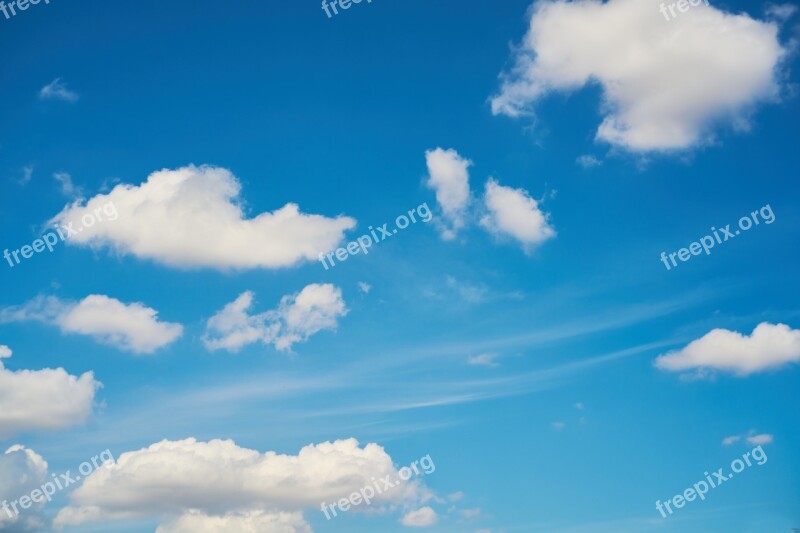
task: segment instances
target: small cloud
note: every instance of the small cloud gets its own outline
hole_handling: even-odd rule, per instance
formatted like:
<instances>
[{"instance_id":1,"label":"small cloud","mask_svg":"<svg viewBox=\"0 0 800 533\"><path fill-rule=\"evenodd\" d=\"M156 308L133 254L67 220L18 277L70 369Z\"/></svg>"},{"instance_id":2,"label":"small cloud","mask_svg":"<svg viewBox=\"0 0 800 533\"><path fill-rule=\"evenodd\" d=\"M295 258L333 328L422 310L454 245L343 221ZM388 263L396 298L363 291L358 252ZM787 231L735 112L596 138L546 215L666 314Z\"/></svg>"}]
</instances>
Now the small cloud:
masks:
<instances>
[{"instance_id":1,"label":"small cloud","mask_svg":"<svg viewBox=\"0 0 800 533\"><path fill-rule=\"evenodd\" d=\"M456 502L462 500L464 497L464 493L460 491L448 495L448 499L452 502Z\"/></svg>"},{"instance_id":2,"label":"small cloud","mask_svg":"<svg viewBox=\"0 0 800 533\"><path fill-rule=\"evenodd\" d=\"M0 345L0 359L4 358L8 358L12 356L12 351L8 346L4 345Z\"/></svg>"},{"instance_id":3,"label":"small cloud","mask_svg":"<svg viewBox=\"0 0 800 533\"><path fill-rule=\"evenodd\" d=\"M797 10L797 6L787 3L785 4L768 4L765 10L767 18L781 22L785 22L794 15Z\"/></svg>"},{"instance_id":4,"label":"small cloud","mask_svg":"<svg viewBox=\"0 0 800 533\"><path fill-rule=\"evenodd\" d=\"M62 195L63 194L68 197L73 198L82 195L80 187L75 186L69 173L63 172L58 172L53 174L53 178L60 183Z\"/></svg>"},{"instance_id":5,"label":"small cloud","mask_svg":"<svg viewBox=\"0 0 800 533\"><path fill-rule=\"evenodd\" d=\"M425 154L429 177L425 185L435 191L438 204L442 211L443 217L449 224L438 222L443 240L450 240L454 239L458 231L465 226L466 222L467 209L470 202L469 169L473 162L461 156L453 149L436 148L435 150L427 150Z\"/></svg>"},{"instance_id":6,"label":"small cloud","mask_svg":"<svg viewBox=\"0 0 800 533\"><path fill-rule=\"evenodd\" d=\"M464 509L459 511L460 516L464 519L468 520L476 518L481 514L481 508L474 508L472 509Z\"/></svg>"},{"instance_id":7,"label":"small cloud","mask_svg":"<svg viewBox=\"0 0 800 533\"><path fill-rule=\"evenodd\" d=\"M549 215L541 210L537 201L531 197L528 191L500 185L495 179L489 178L485 186L484 201L486 213L480 220L480 225L495 237L510 237L520 243L527 254L545 241L556 236L556 232L549 222Z\"/></svg>"},{"instance_id":8,"label":"small cloud","mask_svg":"<svg viewBox=\"0 0 800 533\"><path fill-rule=\"evenodd\" d=\"M372 287L368 283L361 281L363 282L358 282L358 284L359 290L365 294L369 293Z\"/></svg>"},{"instance_id":9,"label":"small cloud","mask_svg":"<svg viewBox=\"0 0 800 533\"><path fill-rule=\"evenodd\" d=\"M33 166L29 165L23 167L22 172L22 176L17 182L20 186L24 186L28 184L32 177L33 170Z\"/></svg>"},{"instance_id":10,"label":"small cloud","mask_svg":"<svg viewBox=\"0 0 800 533\"><path fill-rule=\"evenodd\" d=\"M756 435L753 435L746 438L747 443L754 446L762 445L772 443L774 439L773 435L769 434L760 434Z\"/></svg>"},{"instance_id":11,"label":"small cloud","mask_svg":"<svg viewBox=\"0 0 800 533\"><path fill-rule=\"evenodd\" d=\"M730 446L741 440L741 436L735 435L734 436L730 436L723 439L722 444L724 446Z\"/></svg>"},{"instance_id":12,"label":"small cloud","mask_svg":"<svg viewBox=\"0 0 800 533\"><path fill-rule=\"evenodd\" d=\"M447 287L455 291L462 300L471 303L480 303L486 300L489 291L485 286L477 285L472 285L465 282L462 282L451 276L447 276L446 281Z\"/></svg>"},{"instance_id":13,"label":"small cloud","mask_svg":"<svg viewBox=\"0 0 800 533\"><path fill-rule=\"evenodd\" d=\"M551 427L559 431L564 429L566 425L565 423L560 421L556 421L551 423Z\"/></svg>"},{"instance_id":14,"label":"small cloud","mask_svg":"<svg viewBox=\"0 0 800 533\"><path fill-rule=\"evenodd\" d=\"M431 507L427 506L416 510L408 512L401 520L401 524L408 527L428 527L437 523L438 517L435 511Z\"/></svg>"},{"instance_id":15,"label":"small cloud","mask_svg":"<svg viewBox=\"0 0 800 533\"><path fill-rule=\"evenodd\" d=\"M774 435L764 433L762 434L756 434L755 430L751 430L745 435L734 435L726 437L722 442L722 446L730 446L744 439L747 444L754 446L762 445L772 443L774 440Z\"/></svg>"},{"instance_id":16,"label":"small cloud","mask_svg":"<svg viewBox=\"0 0 800 533\"><path fill-rule=\"evenodd\" d=\"M576 163L585 169L601 166L603 162L592 155L581 155L576 159Z\"/></svg>"},{"instance_id":17,"label":"small cloud","mask_svg":"<svg viewBox=\"0 0 800 533\"><path fill-rule=\"evenodd\" d=\"M696 378L700 379L709 375L709 371L726 371L740 377L755 373L776 369L800 362L800 330L793 329L784 324L772 324L764 322L755 327L750 335L719 328L711 331L702 337L689 343L685 348L659 356L655 361L655 366L666 371L688 371L697 370Z\"/></svg>"},{"instance_id":18,"label":"small cloud","mask_svg":"<svg viewBox=\"0 0 800 533\"><path fill-rule=\"evenodd\" d=\"M344 316L348 313L340 289L331 284L309 284L298 293L284 296L276 309L252 315L250 311L254 304L254 293L250 291L245 292L218 312L207 321L206 331L202 338L206 348L212 351L222 349L235 353L244 346L258 342L268 345L272 344L280 351L291 350L293 344L306 341L318 332L325 330L336 330L339 318Z\"/></svg>"},{"instance_id":19,"label":"small cloud","mask_svg":"<svg viewBox=\"0 0 800 533\"><path fill-rule=\"evenodd\" d=\"M78 101L79 97L77 93L69 90L61 80L61 78L57 78L41 89L39 93L39 98L43 100L60 100L73 103Z\"/></svg>"},{"instance_id":20,"label":"small cloud","mask_svg":"<svg viewBox=\"0 0 800 533\"><path fill-rule=\"evenodd\" d=\"M584 404L580 402L579 402L575 404L575 408L579 410L583 410L584 408Z\"/></svg>"},{"instance_id":21,"label":"small cloud","mask_svg":"<svg viewBox=\"0 0 800 533\"><path fill-rule=\"evenodd\" d=\"M497 353L486 353L475 356L470 356L468 359L468 364L472 366L479 366L496 367L500 365L494 361L500 355Z\"/></svg>"}]
</instances>

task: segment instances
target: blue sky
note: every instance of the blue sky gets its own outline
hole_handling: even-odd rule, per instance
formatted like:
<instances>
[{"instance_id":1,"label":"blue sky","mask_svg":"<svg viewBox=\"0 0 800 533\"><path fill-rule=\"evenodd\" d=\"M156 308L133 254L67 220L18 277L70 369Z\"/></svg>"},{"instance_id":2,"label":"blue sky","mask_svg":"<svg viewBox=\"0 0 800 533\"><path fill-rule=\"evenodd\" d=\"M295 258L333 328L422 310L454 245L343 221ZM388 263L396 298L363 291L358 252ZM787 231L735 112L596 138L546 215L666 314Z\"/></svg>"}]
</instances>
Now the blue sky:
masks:
<instances>
[{"instance_id":1,"label":"blue sky","mask_svg":"<svg viewBox=\"0 0 800 533\"><path fill-rule=\"evenodd\" d=\"M593 532L646 531L784 531L800 526L800 418L796 410L800 349L797 266L799 234L797 57L791 51L800 20L790 7L750 2L711 2L664 20L655 1L614 0L609 3L371 1L327 17L318 2L71 3L52 0L0 20L2 110L0 114L0 249L19 250L50 228L113 201L117 217L12 266L0 262L0 452L0 501L12 501L107 449L126 458L11 520L0 509L0 531L49 531L59 522L68 531L223 531L214 516L233 524L282 522L271 531ZM375 475L428 455L437 469L381 500L327 521L318 504L347 496ZM655 507L761 443L769 459L663 519ZM424 204L433 215L327 270L315 259ZM667 271L660 258L769 205L775 221L758 225ZM288 462L259 469L249 463L254 452L285 454ZM229 466L214 439L230 439L242 466ZM250 500L227 489L226 481L256 484ZM284 222L270 214L289 204L300 208Z\"/></svg>"}]
</instances>

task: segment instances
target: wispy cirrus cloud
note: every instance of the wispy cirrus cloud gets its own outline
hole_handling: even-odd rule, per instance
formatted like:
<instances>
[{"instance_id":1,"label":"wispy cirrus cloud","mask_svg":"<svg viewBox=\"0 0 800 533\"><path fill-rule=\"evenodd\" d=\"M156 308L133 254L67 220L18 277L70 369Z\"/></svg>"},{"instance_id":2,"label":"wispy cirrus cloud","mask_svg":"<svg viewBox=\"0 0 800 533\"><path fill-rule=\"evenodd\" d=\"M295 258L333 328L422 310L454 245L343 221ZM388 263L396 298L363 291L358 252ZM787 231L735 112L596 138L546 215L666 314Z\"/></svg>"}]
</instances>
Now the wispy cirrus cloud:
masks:
<instances>
[{"instance_id":1,"label":"wispy cirrus cloud","mask_svg":"<svg viewBox=\"0 0 800 533\"><path fill-rule=\"evenodd\" d=\"M60 77L53 80L39 91L39 98L43 100L58 100L73 103L79 101L79 95L67 88L67 87Z\"/></svg>"}]
</instances>

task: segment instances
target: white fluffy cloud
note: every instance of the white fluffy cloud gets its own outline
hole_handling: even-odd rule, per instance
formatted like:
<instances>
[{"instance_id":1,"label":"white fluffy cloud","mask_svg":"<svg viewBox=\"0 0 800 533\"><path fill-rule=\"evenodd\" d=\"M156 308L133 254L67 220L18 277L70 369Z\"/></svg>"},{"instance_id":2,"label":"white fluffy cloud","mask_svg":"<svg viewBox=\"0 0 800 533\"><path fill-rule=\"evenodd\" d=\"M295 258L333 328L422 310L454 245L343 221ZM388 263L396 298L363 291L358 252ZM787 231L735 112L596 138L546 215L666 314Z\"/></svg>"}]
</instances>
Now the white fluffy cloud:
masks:
<instances>
[{"instance_id":1,"label":"white fluffy cloud","mask_svg":"<svg viewBox=\"0 0 800 533\"><path fill-rule=\"evenodd\" d=\"M510 237L521 244L526 253L546 240L555 236L555 231L548 222L548 215L541 211L538 204L526 190L502 186L497 181L490 177L486 183L483 201L483 215L479 220L479 225L497 237ZM427 185L436 191L436 197L444 217L448 223L440 226L442 238L448 241L456 237L458 231L478 218L477 209L471 209L468 168L473 162L461 156L454 149L438 148L426 151L426 160L430 176Z\"/></svg>"},{"instance_id":2,"label":"white fluffy cloud","mask_svg":"<svg viewBox=\"0 0 800 533\"><path fill-rule=\"evenodd\" d=\"M778 25L753 19L745 14L729 14L703 2L667 21L659 9L659 3L639 0L580 1L542 0L533 5L528 32L515 55L513 69L504 75L501 90L491 101L493 113L517 116L529 113L538 101L552 92L577 90L589 84L598 83L603 91L603 120L596 133L596 139L637 152L684 149L713 140L712 128L719 122L726 121L741 129L747 127L748 117L757 103L778 99L780 91L778 67L787 52L778 41Z\"/></svg>"},{"instance_id":3,"label":"white fluffy cloud","mask_svg":"<svg viewBox=\"0 0 800 533\"><path fill-rule=\"evenodd\" d=\"M708 369L726 371L742 376L777 368L786 364L800 362L800 330L794 330L783 324L772 324L764 322L758 325L749 336L725 329L714 329L699 339L693 341L683 349L659 356L654 363L659 369L671 371L683 371L693 369L704 370Z\"/></svg>"},{"instance_id":4,"label":"white fluffy cloud","mask_svg":"<svg viewBox=\"0 0 800 533\"><path fill-rule=\"evenodd\" d=\"M519 242L526 251L531 251L534 247L555 236L557 232L548 224L548 216L540 210L537 202L523 189L516 189L498 184L494 179L490 178L487 182L485 188L484 202L487 212L479 221L482 226L496 236L508 236Z\"/></svg>"},{"instance_id":5,"label":"white fluffy cloud","mask_svg":"<svg viewBox=\"0 0 800 533\"><path fill-rule=\"evenodd\" d=\"M179 324L158 321L157 311L140 303L125 304L116 299L103 295L90 295L79 302L64 301L52 296L46 297L40 296L21 306L9 307L0 310L0 323L31 320L36 320L56 325L65 333L73 333L87 335L102 343L124 350L140 354L149 354L160 348L173 342L183 334L183 327Z\"/></svg>"},{"instance_id":6,"label":"white fluffy cloud","mask_svg":"<svg viewBox=\"0 0 800 533\"><path fill-rule=\"evenodd\" d=\"M472 165L471 161L462 157L453 149L436 148L425 153L429 177L426 185L435 191L437 201L449 226L443 225L441 229L443 238L448 240L454 238L456 234L465 224L466 213L470 199L470 191L468 167Z\"/></svg>"},{"instance_id":7,"label":"white fluffy cloud","mask_svg":"<svg viewBox=\"0 0 800 533\"><path fill-rule=\"evenodd\" d=\"M236 351L246 345L260 341L266 344L273 344L279 350L290 350L294 343L305 341L313 335L323 330L335 330L338 324L338 318L346 315L347 311L340 289L330 284L309 284L297 294L287 295L282 298L277 309L254 315L248 314L253 305L254 294L250 291L245 292L208 320L203 342L209 350L224 349L230 351Z\"/></svg>"},{"instance_id":8,"label":"white fluffy cloud","mask_svg":"<svg viewBox=\"0 0 800 533\"><path fill-rule=\"evenodd\" d=\"M93 372L87 372L79 377L67 373L63 368L53 369L12 371L5 368L0 358L0 440L18 433L33 430L52 430L65 428L83 422L91 414L96 390L102 385L94 379Z\"/></svg>"},{"instance_id":9,"label":"white fluffy cloud","mask_svg":"<svg viewBox=\"0 0 800 533\"><path fill-rule=\"evenodd\" d=\"M90 216L111 202L118 212L118 219L98 222L68 239L67 243L112 248L120 253L153 260L171 266L191 268L269 268L290 267L304 260L316 260L319 254L335 248L342 240L345 231L355 226L355 220L345 216L333 218L302 213L296 204L290 203L272 212L261 213L253 218L246 218L240 197L241 185L236 177L225 168L192 165L174 170L167 169L152 173L144 184L138 185L120 184L107 194L96 195L85 203L79 202L67 207L50 222L63 224L74 222L77 228L83 216Z\"/></svg>"},{"instance_id":10,"label":"white fluffy cloud","mask_svg":"<svg viewBox=\"0 0 800 533\"><path fill-rule=\"evenodd\" d=\"M411 511L405 514L401 520L401 522L404 526L411 527L428 527L437 523L438 519L437 513L431 507L427 506L416 510Z\"/></svg>"},{"instance_id":11,"label":"white fluffy cloud","mask_svg":"<svg viewBox=\"0 0 800 533\"><path fill-rule=\"evenodd\" d=\"M24 495L41 486L46 480L48 472L48 464L42 457L33 451L20 445L14 445L7 449L4 454L0 455L0 504L9 502L9 508L14 516L10 517L6 511L0 508L0 531L6 533L35 531L43 527L43 522L38 513L43 503L33 503L32 507L23 511L18 504L17 509L23 512L15 516L10 506L10 502L14 502Z\"/></svg>"},{"instance_id":12,"label":"white fluffy cloud","mask_svg":"<svg viewBox=\"0 0 800 533\"><path fill-rule=\"evenodd\" d=\"M284 512L272 513L258 510L238 513L228 513L223 516L210 516L197 511L190 511L176 519L158 527L155 533L227 533L231 532L242 533L312 533L312 529L305 521L301 512L289 513Z\"/></svg>"},{"instance_id":13,"label":"white fluffy cloud","mask_svg":"<svg viewBox=\"0 0 800 533\"><path fill-rule=\"evenodd\" d=\"M246 528L268 523L278 532L291 531L304 532L309 531L296 513L308 508L318 513L321 503L337 501L386 476L399 480L399 474L390 457L381 446L371 443L361 448L355 438L306 446L296 455L285 455L242 448L229 440L214 440L207 442L187 439L179 441L164 440L145 449L121 454L115 464L95 471L70 495L73 504L61 510L55 520L57 526L77 525L89 522L116 520L132 520L145 517L170 517L159 531L163 533L190 531L219 531L224 524L241 524ZM418 480L405 482L376 496L370 508L374 509L394 503L409 503L419 501L430 494ZM237 531L250 531L246 529L231 528ZM253 529L260 532L273 529Z\"/></svg>"}]
</instances>

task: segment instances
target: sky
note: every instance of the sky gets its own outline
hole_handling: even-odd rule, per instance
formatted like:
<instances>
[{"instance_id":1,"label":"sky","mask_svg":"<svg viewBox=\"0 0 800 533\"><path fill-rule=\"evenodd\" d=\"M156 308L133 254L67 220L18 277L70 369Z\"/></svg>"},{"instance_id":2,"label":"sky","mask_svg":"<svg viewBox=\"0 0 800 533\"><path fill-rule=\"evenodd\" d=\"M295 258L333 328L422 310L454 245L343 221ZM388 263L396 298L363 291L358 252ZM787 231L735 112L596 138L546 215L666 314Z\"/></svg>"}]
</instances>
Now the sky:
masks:
<instances>
[{"instance_id":1,"label":"sky","mask_svg":"<svg viewBox=\"0 0 800 533\"><path fill-rule=\"evenodd\" d=\"M417 531L471 533L789 531L800 526L800 367L798 136L798 6L738 0L672 4L649 0L506 0L502 3L405 0L254 2L22 2L26 9L0 2L0 252L0 507L0 531L159 533Z\"/></svg>"}]
</instances>

